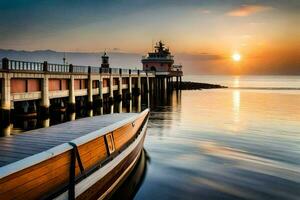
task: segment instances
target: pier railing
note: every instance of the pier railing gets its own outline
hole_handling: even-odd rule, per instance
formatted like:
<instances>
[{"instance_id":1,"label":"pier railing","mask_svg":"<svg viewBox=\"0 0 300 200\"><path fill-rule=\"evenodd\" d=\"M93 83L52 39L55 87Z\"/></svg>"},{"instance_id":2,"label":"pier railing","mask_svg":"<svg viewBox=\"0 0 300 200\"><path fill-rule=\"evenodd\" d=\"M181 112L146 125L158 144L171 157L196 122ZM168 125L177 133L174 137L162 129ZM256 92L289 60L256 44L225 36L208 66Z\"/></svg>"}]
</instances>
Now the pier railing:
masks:
<instances>
[{"instance_id":1,"label":"pier railing","mask_svg":"<svg viewBox=\"0 0 300 200\"><path fill-rule=\"evenodd\" d=\"M136 75L138 74L139 70L131 70L131 74Z\"/></svg>"},{"instance_id":2,"label":"pier railing","mask_svg":"<svg viewBox=\"0 0 300 200\"><path fill-rule=\"evenodd\" d=\"M48 63L47 66L48 71L51 72L69 72L69 66L67 65L58 64L54 64Z\"/></svg>"},{"instance_id":3,"label":"pier railing","mask_svg":"<svg viewBox=\"0 0 300 200\"><path fill-rule=\"evenodd\" d=\"M97 74L105 74L110 75L108 74L117 75L122 75L120 74L127 75L131 74L134 75L150 75L155 76L155 72L153 71L147 71L147 72L140 70L136 70L117 68L103 68L92 66L85 66L61 64L48 63L47 61L43 62L33 62L13 60L10 60L6 58L3 58L1 63L0 61L0 70L13 71L21 71L38 72L42 72L65 73L77 73L86 74L90 73Z\"/></svg>"},{"instance_id":4,"label":"pier railing","mask_svg":"<svg viewBox=\"0 0 300 200\"><path fill-rule=\"evenodd\" d=\"M130 70L128 69L121 69L121 73L125 75L126 75L130 74Z\"/></svg>"},{"instance_id":5,"label":"pier railing","mask_svg":"<svg viewBox=\"0 0 300 200\"><path fill-rule=\"evenodd\" d=\"M3 61L5 62L3 63L2 61L2 68L7 68L9 70L15 70L32 71L43 71L43 64L45 63L33 62L20 61L14 60L8 60L8 62Z\"/></svg>"}]
</instances>

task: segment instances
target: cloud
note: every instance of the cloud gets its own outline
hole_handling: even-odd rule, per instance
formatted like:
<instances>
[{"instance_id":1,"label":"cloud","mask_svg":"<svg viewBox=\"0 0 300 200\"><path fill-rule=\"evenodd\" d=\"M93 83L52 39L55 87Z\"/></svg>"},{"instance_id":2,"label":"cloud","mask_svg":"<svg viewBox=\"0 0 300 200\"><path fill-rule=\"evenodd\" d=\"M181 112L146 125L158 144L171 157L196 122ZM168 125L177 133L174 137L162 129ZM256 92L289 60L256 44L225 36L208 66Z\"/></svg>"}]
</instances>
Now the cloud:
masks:
<instances>
[{"instance_id":1,"label":"cloud","mask_svg":"<svg viewBox=\"0 0 300 200\"><path fill-rule=\"evenodd\" d=\"M243 5L230 11L226 13L229 16L239 17L243 17L247 16L260 12L266 11L272 9L272 7L260 5Z\"/></svg>"}]
</instances>

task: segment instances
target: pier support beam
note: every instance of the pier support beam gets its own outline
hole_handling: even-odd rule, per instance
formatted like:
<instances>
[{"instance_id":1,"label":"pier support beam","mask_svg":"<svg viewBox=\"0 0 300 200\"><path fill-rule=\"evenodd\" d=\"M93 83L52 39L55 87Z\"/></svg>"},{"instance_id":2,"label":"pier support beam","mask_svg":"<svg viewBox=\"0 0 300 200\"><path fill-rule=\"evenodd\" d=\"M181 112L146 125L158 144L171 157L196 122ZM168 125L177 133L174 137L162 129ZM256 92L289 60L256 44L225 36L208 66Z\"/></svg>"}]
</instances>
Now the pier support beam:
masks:
<instances>
[{"instance_id":1,"label":"pier support beam","mask_svg":"<svg viewBox=\"0 0 300 200\"><path fill-rule=\"evenodd\" d=\"M4 73L6 74L3 74L3 77L1 81L1 119L1 125L3 128L3 132L2 130L1 136L6 136L10 135L10 119L11 101L11 79L9 74L8 73Z\"/></svg>"},{"instance_id":2,"label":"pier support beam","mask_svg":"<svg viewBox=\"0 0 300 200\"><path fill-rule=\"evenodd\" d=\"M11 108L11 80L10 75L5 73L3 78L2 79L1 97L1 109L6 110L10 110Z\"/></svg>"},{"instance_id":3,"label":"pier support beam","mask_svg":"<svg viewBox=\"0 0 300 200\"><path fill-rule=\"evenodd\" d=\"M163 90L167 90L167 77L164 77L163 80Z\"/></svg>"},{"instance_id":4,"label":"pier support beam","mask_svg":"<svg viewBox=\"0 0 300 200\"><path fill-rule=\"evenodd\" d=\"M123 104L121 100L119 103L118 101L118 113L122 113L122 110Z\"/></svg>"},{"instance_id":5,"label":"pier support beam","mask_svg":"<svg viewBox=\"0 0 300 200\"><path fill-rule=\"evenodd\" d=\"M149 78L147 74L146 81L146 93L149 93L150 89L150 87Z\"/></svg>"},{"instance_id":6,"label":"pier support beam","mask_svg":"<svg viewBox=\"0 0 300 200\"><path fill-rule=\"evenodd\" d=\"M110 107L110 114L113 114L114 112L114 104L111 104Z\"/></svg>"},{"instance_id":7,"label":"pier support beam","mask_svg":"<svg viewBox=\"0 0 300 200\"><path fill-rule=\"evenodd\" d=\"M120 102L122 101L122 77L120 74L118 81L118 94L117 101Z\"/></svg>"},{"instance_id":8,"label":"pier support beam","mask_svg":"<svg viewBox=\"0 0 300 200\"><path fill-rule=\"evenodd\" d=\"M72 74L69 81L69 109L70 113L76 112L75 111L75 94L74 81L74 77Z\"/></svg>"},{"instance_id":9,"label":"pier support beam","mask_svg":"<svg viewBox=\"0 0 300 200\"><path fill-rule=\"evenodd\" d=\"M139 73L138 75L138 79L137 83L138 93L139 97L141 94L141 77Z\"/></svg>"},{"instance_id":10,"label":"pier support beam","mask_svg":"<svg viewBox=\"0 0 300 200\"><path fill-rule=\"evenodd\" d=\"M137 112L141 112L141 77L139 72L138 74L138 84L137 82L138 90L138 98L137 96L138 100L137 98L138 103L137 108Z\"/></svg>"},{"instance_id":11,"label":"pier support beam","mask_svg":"<svg viewBox=\"0 0 300 200\"><path fill-rule=\"evenodd\" d=\"M141 96L140 94L137 98L137 112L141 112Z\"/></svg>"},{"instance_id":12,"label":"pier support beam","mask_svg":"<svg viewBox=\"0 0 300 200\"><path fill-rule=\"evenodd\" d=\"M179 90L181 88L182 82L182 76L180 76L180 77Z\"/></svg>"},{"instance_id":13,"label":"pier support beam","mask_svg":"<svg viewBox=\"0 0 300 200\"><path fill-rule=\"evenodd\" d=\"M49 114L50 101L49 96L49 79L47 74L45 74L44 77L41 82L42 86L42 99L40 107L41 105L41 115L44 116L48 116Z\"/></svg>"},{"instance_id":14,"label":"pier support beam","mask_svg":"<svg viewBox=\"0 0 300 200\"><path fill-rule=\"evenodd\" d=\"M151 88L152 94L155 90L155 78L151 78Z\"/></svg>"},{"instance_id":15,"label":"pier support beam","mask_svg":"<svg viewBox=\"0 0 300 200\"><path fill-rule=\"evenodd\" d=\"M93 107L93 91L92 78L90 72L90 66L89 68L88 83L88 109L92 109Z\"/></svg>"},{"instance_id":16,"label":"pier support beam","mask_svg":"<svg viewBox=\"0 0 300 200\"><path fill-rule=\"evenodd\" d=\"M128 86L129 92L129 99L133 98L132 97L132 78L130 73L129 76L129 82Z\"/></svg>"},{"instance_id":17,"label":"pier support beam","mask_svg":"<svg viewBox=\"0 0 300 200\"><path fill-rule=\"evenodd\" d=\"M122 76L119 77L119 81L118 90L119 88L118 93L120 95L122 95Z\"/></svg>"},{"instance_id":18,"label":"pier support beam","mask_svg":"<svg viewBox=\"0 0 300 200\"><path fill-rule=\"evenodd\" d=\"M42 127L45 128L50 126L50 119L48 118L44 119L42 121Z\"/></svg>"},{"instance_id":19,"label":"pier support beam","mask_svg":"<svg viewBox=\"0 0 300 200\"><path fill-rule=\"evenodd\" d=\"M99 95L100 101L99 99L100 109L100 115L103 115L103 80L102 76L100 76L99 85Z\"/></svg>"},{"instance_id":20,"label":"pier support beam","mask_svg":"<svg viewBox=\"0 0 300 200\"><path fill-rule=\"evenodd\" d=\"M100 102L100 106L103 107L103 79L104 78L100 77L99 84L99 94Z\"/></svg>"},{"instance_id":21,"label":"pier support beam","mask_svg":"<svg viewBox=\"0 0 300 200\"><path fill-rule=\"evenodd\" d=\"M110 104L113 104L113 96L114 98L113 90L113 78L112 74L110 74L110 78L109 82L110 86L109 87L109 100Z\"/></svg>"}]
</instances>

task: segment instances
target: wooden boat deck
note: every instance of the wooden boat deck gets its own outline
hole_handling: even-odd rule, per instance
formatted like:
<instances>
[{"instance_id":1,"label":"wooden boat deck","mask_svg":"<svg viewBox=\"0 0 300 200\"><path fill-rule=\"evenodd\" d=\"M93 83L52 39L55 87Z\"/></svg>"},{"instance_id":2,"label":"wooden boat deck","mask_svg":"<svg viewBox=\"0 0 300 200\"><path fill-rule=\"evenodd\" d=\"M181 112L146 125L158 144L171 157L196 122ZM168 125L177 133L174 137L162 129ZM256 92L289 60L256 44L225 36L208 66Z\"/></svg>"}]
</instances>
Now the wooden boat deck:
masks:
<instances>
[{"instance_id":1,"label":"wooden boat deck","mask_svg":"<svg viewBox=\"0 0 300 200\"><path fill-rule=\"evenodd\" d=\"M123 113L119 114L115 114L98 116L85 118L60 124L46 128L42 128L30 131L25 132L20 134L15 134L8 137L0 138L0 147L1 151L0 158L0 167L4 166L17 161L25 158L42 152L52 148L61 144L69 142L84 135L108 126L121 120L125 118L137 116L139 113Z\"/></svg>"}]
</instances>

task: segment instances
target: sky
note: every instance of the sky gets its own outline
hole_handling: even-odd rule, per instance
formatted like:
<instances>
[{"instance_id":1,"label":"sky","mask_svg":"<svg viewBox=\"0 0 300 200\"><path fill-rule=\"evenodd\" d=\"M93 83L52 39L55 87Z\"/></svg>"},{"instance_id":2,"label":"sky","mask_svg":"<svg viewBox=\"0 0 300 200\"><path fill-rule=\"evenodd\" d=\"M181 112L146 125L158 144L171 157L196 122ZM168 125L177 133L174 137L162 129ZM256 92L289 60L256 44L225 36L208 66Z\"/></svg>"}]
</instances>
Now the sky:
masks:
<instances>
[{"instance_id":1,"label":"sky","mask_svg":"<svg viewBox=\"0 0 300 200\"><path fill-rule=\"evenodd\" d=\"M0 0L0 49L35 50L49 49L58 51L87 52L100 52L104 51L145 54L152 50L152 45L159 40L164 41L175 55L176 62L182 64L188 73L207 74L300 74L300 0L254 0L250 1L226 0L184 0L110 0L105 1L97 0L84 1L76 0L71 1L61 0ZM231 59L233 53L239 53L242 57L238 63Z\"/></svg>"}]
</instances>

